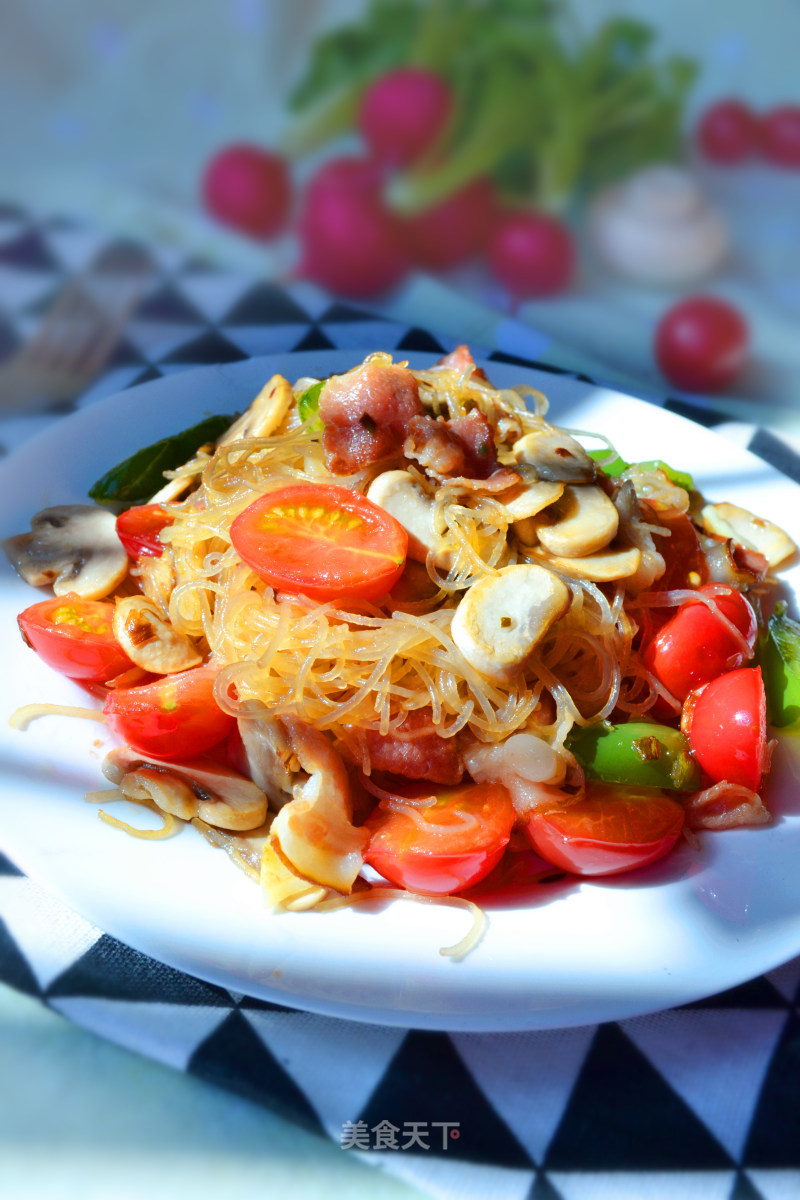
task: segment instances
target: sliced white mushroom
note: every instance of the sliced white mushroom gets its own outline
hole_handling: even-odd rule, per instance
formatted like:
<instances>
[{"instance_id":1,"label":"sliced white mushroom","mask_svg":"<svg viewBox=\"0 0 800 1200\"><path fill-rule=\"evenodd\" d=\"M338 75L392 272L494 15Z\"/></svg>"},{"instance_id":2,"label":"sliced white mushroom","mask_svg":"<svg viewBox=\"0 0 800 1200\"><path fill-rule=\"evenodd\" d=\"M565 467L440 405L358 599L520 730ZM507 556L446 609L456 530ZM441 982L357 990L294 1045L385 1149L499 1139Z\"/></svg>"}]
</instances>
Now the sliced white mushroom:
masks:
<instances>
[{"instance_id":1,"label":"sliced white mushroom","mask_svg":"<svg viewBox=\"0 0 800 1200\"><path fill-rule=\"evenodd\" d=\"M237 723L244 750L249 775L266 793L272 807L277 810L292 799L293 776L289 769L292 752L291 743L280 721L268 715L239 716Z\"/></svg>"},{"instance_id":2,"label":"sliced white mushroom","mask_svg":"<svg viewBox=\"0 0 800 1200\"><path fill-rule=\"evenodd\" d=\"M117 785L126 797L136 800L150 799L163 810L185 820L197 817L215 827L233 830L252 830L264 824L267 814L267 797L258 786L243 776L211 759L197 759L182 763L147 760L128 747L118 747L107 755L102 767L104 775Z\"/></svg>"},{"instance_id":3,"label":"sliced white mushroom","mask_svg":"<svg viewBox=\"0 0 800 1200\"><path fill-rule=\"evenodd\" d=\"M554 428L530 432L513 444L513 453L516 462L534 468L539 479L547 481L579 482L588 483L594 480L596 473L594 462L577 440L562 430Z\"/></svg>"},{"instance_id":4,"label":"sliced white mushroom","mask_svg":"<svg viewBox=\"0 0 800 1200\"><path fill-rule=\"evenodd\" d=\"M707 532L719 537L728 538L747 548L763 555L771 567L778 566L794 554L797 548L791 538L779 527L767 519L757 516L742 507L728 503L704 505L701 514L702 525Z\"/></svg>"},{"instance_id":5,"label":"sliced white mushroom","mask_svg":"<svg viewBox=\"0 0 800 1200\"><path fill-rule=\"evenodd\" d=\"M151 600L144 596L133 596L117 600L112 623L114 634L119 644L134 664L149 672L165 675L182 671L202 663L202 656L188 637L174 628L165 618L162 610Z\"/></svg>"},{"instance_id":6,"label":"sliced white mushroom","mask_svg":"<svg viewBox=\"0 0 800 1200\"><path fill-rule=\"evenodd\" d=\"M614 505L602 489L595 485L579 485L567 484L559 501L545 510L537 523L538 540L551 554L573 558L590 555L606 547L616 535L619 524L619 515Z\"/></svg>"},{"instance_id":7,"label":"sliced white mushroom","mask_svg":"<svg viewBox=\"0 0 800 1200\"><path fill-rule=\"evenodd\" d=\"M273 822L270 843L292 869L307 880L348 894L363 864L363 855L369 839L369 832L352 824L352 799L348 775L342 759L322 732L295 717L283 716L282 721L302 769L309 776L294 783L292 801L282 807Z\"/></svg>"},{"instance_id":8,"label":"sliced white mushroom","mask_svg":"<svg viewBox=\"0 0 800 1200\"><path fill-rule=\"evenodd\" d=\"M429 553L433 552L435 564L449 568L451 560L449 552L443 547L443 540L436 530L434 522L434 503L410 473L403 470L392 470L380 473L372 482L366 494L368 499L392 515L406 530L409 536L408 556L418 561L425 562Z\"/></svg>"},{"instance_id":9,"label":"sliced white mushroom","mask_svg":"<svg viewBox=\"0 0 800 1200\"><path fill-rule=\"evenodd\" d=\"M165 546L164 551L160 556L149 555L140 557L132 573L138 577L143 593L157 604L162 611L167 612L171 596L176 584L173 554L171 546Z\"/></svg>"},{"instance_id":10,"label":"sliced white mushroom","mask_svg":"<svg viewBox=\"0 0 800 1200\"><path fill-rule=\"evenodd\" d=\"M528 552L554 571L576 578L583 578L593 582L610 582L633 576L640 566L642 555L638 548L626 545L611 545L598 553L580 558L571 558L549 554L543 547L531 547Z\"/></svg>"},{"instance_id":11,"label":"sliced white mushroom","mask_svg":"<svg viewBox=\"0 0 800 1200\"><path fill-rule=\"evenodd\" d=\"M521 670L548 629L568 608L570 596L567 586L552 572L534 564L520 564L503 568L495 575L483 577L470 587L455 610L451 630L454 642L467 661L480 672L498 680L508 680Z\"/></svg>"},{"instance_id":12,"label":"sliced white mushroom","mask_svg":"<svg viewBox=\"0 0 800 1200\"><path fill-rule=\"evenodd\" d=\"M260 867L260 882L265 905L270 908L285 909L291 911L307 911L330 895L327 888L310 882L297 872L281 855L278 843L267 840L262 852Z\"/></svg>"},{"instance_id":13,"label":"sliced white mushroom","mask_svg":"<svg viewBox=\"0 0 800 1200\"><path fill-rule=\"evenodd\" d=\"M10 538L5 543L6 554L24 580L35 586L52 585L56 596L72 592L91 600L103 598L115 590L128 574L128 556L116 533L116 518L111 512L94 505L61 505L44 509L35 515L31 522L31 532Z\"/></svg>"},{"instance_id":14,"label":"sliced white mushroom","mask_svg":"<svg viewBox=\"0 0 800 1200\"><path fill-rule=\"evenodd\" d=\"M564 484L559 482L547 482L543 481L536 483L525 483L516 486L503 494L501 501L515 522L524 520L534 516L552 504L559 500L564 490Z\"/></svg>"},{"instance_id":15,"label":"sliced white mushroom","mask_svg":"<svg viewBox=\"0 0 800 1200\"><path fill-rule=\"evenodd\" d=\"M270 436L282 423L294 401L294 395L291 385L283 376L276 373L264 386L246 411L235 421L218 442L218 447L226 446L234 441L246 438L264 438Z\"/></svg>"}]
</instances>

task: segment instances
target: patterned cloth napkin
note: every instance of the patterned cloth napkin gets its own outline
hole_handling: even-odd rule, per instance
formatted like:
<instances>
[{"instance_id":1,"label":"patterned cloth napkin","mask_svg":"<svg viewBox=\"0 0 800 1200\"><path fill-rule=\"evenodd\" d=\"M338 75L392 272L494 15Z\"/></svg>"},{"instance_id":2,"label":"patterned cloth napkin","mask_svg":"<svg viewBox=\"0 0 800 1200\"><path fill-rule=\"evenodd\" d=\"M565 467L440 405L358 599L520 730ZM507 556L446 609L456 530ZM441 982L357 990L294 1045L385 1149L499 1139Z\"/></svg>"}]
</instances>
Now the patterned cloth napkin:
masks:
<instances>
[{"instance_id":1,"label":"patterned cloth napkin","mask_svg":"<svg viewBox=\"0 0 800 1200\"><path fill-rule=\"evenodd\" d=\"M800 1195L800 959L712 999L627 1021L544 1032L500 1034L440 1033L366 1025L314 1015L249 998L185 975L130 949L67 909L0 855L0 980L111 1041L251 1098L435 1196L551 1200L619 1200L682 1196L707 1200L777 1200ZM558 371L559 349L535 330L477 308L432 283L418 283L380 310L338 302L309 287L277 288L241 273L213 270L169 247L152 247L158 278L130 322L103 379L73 406L81 407L129 386L183 369L287 350L378 347L439 353L466 339L487 357ZM96 252L101 235L74 222L38 219L23 211L0 209L0 359L8 357L30 336L42 311L66 279ZM800 459L788 439L766 429L734 422L703 401L649 397L665 407L718 429L800 483ZM0 420L0 445L12 450L58 414L10 415Z\"/></svg>"}]
</instances>

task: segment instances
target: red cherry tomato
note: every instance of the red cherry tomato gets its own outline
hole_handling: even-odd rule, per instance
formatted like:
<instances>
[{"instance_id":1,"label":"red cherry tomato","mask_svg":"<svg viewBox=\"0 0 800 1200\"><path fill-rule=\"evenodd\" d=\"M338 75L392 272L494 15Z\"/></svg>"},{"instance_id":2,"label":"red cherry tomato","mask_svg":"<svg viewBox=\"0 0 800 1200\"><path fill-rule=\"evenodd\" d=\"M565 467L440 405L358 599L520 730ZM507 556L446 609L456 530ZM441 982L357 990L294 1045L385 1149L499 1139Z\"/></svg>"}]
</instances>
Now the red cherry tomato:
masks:
<instances>
[{"instance_id":1,"label":"red cherry tomato","mask_svg":"<svg viewBox=\"0 0 800 1200\"><path fill-rule=\"evenodd\" d=\"M534 810L524 828L532 846L543 859L566 871L580 875L608 875L621 873L649 864L664 856L674 845L683 828L684 810L678 802L653 789L622 787L589 782L584 798L561 806Z\"/></svg>"},{"instance_id":2,"label":"red cherry tomato","mask_svg":"<svg viewBox=\"0 0 800 1200\"><path fill-rule=\"evenodd\" d=\"M570 231L559 220L546 214L529 212L510 213L498 221L491 235L488 246L488 262L493 273L515 299L556 294L566 288L572 278L575 262L575 251Z\"/></svg>"},{"instance_id":3,"label":"red cherry tomato","mask_svg":"<svg viewBox=\"0 0 800 1200\"><path fill-rule=\"evenodd\" d=\"M729 386L743 367L747 356L749 336L747 323L734 306L712 296L695 296L681 302L667 311L658 324L655 336L655 355L658 366L668 380L677 387L695 392L717 392Z\"/></svg>"},{"instance_id":4,"label":"red cherry tomato","mask_svg":"<svg viewBox=\"0 0 800 1200\"><path fill-rule=\"evenodd\" d=\"M752 110L740 100L728 99L713 104L702 115L697 125L696 136L701 150L708 159L720 165L735 165L743 162L753 154L756 148L758 136L758 121Z\"/></svg>"},{"instance_id":5,"label":"red cherry tomato","mask_svg":"<svg viewBox=\"0 0 800 1200\"><path fill-rule=\"evenodd\" d=\"M721 676L691 694L685 702L682 720L682 729L700 766L714 783L725 781L757 791L767 764L765 691L760 667L740 669Z\"/></svg>"},{"instance_id":6,"label":"red cherry tomato","mask_svg":"<svg viewBox=\"0 0 800 1200\"><path fill-rule=\"evenodd\" d=\"M765 159L772 164L784 168L800 168L800 106L786 105L772 110L763 116L760 126L760 139L761 151Z\"/></svg>"},{"instance_id":7,"label":"red cherry tomato","mask_svg":"<svg viewBox=\"0 0 800 1200\"><path fill-rule=\"evenodd\" d=\"M748 601L732 586L718 593L719 585L705 585L697 589L698 596L706 595L713 599L723 617L732 623L742 636L738 638L718 615L700 600L688 600L678 608L643 651L644 664L678 701L683 701L690 692L724 673L740 667L751 658L754 651L757 629L755 614Z\"/></svg>"},{"instance_id":8,"label":"red cherry tomato","mask_svg":"<svg viewBox=\"0 0 800 1200\"><path fill-rule=\"evenodd\" d=\"M448 788L437 788L427 797L432 803L425 805L425 787L414 802L395 794L388 803L384 799L365 823L372 836L364 859L382 876L396 885L418 893L442 895L460 891L482 880L499 861L509 840L515 817L510 795L502 785L484 783Z\"/></svg>"},{"instance_id":9,"label":"red cherry tomato","mask_svg":"<svg viewBox=\"0 0 800 1200\"><path fill-rule=\"evenodd\" d=\"M22 637L46 664L69 678L86 682L104 683L132 667L131 661L116 641L112 629L114 605L106 602L85 600L72 593L39 602L27 608L17 618Z\"/></svg>"},{"instance_id":10,"label":"red cherry tomato","mask_svg":"<svg viewBox=\"0 0 800 1200\"><path fill-rule=\"evenodd\" d=\"M127 688L110 693L103 709L108 725L119 738L139 753L157 758L179 760L195 756L209 750L229 734L234 724L234 718L220 709L214 699L213 686L219 668L209 664L162 678L143 686Z\"/></svg>"},{"instance_id":11,"label":"red cherry tomato","mask_svg":"<svg viewBox=\"0 0 800 1200\"><path fill-rule=\"evenodd\" d=\"M120 514L116 521L116 532L129 556L135 559L142 555L160 557L163 552L163 545L158 536L162 529L173 522L174 518L162 507L156 503L131 507Z\"/></svg>"},{"instance_id":12,"label":"red cherry tomato","mask_svg":"<svg viewBox=\"0 0 800 1200\"><path fill-rule=\"evenodd\" d=\"M206 168L202 181L202 194L207 209L218 221L246 235L261 239L269 238L280 230L288 218L291 196L289 174L285 160L254 145L234 144L220 151L211 160Z\"/></svg>"},{"instance_id":13,"label":"red cherry tomato","mask_svg":"<svg viewBox=\"0 0 800 1200\"><path fill-rule=\"evenodd\" d=\"M334 485L297 484L275 489L257 500L236 517L231 526L231 540L239 555L259 576L274 587L323 601L337 598L375 600L393 588L404 568L408 538L406 531L392 516L355 491Z\"/></svg>"}]
</instances>

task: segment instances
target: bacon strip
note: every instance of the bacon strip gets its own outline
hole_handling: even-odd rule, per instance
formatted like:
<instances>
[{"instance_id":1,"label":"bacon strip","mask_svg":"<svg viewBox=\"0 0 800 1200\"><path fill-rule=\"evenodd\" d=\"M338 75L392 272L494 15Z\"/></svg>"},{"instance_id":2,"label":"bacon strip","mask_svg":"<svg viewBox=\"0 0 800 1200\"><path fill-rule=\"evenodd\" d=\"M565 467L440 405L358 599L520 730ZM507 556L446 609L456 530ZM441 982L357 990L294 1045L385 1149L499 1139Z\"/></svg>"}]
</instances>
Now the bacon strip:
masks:
<instances>
[{"instance_id":1,"label":"bacon strip","mask_svg":"<svg viewBox=\"0 0 800 1200\"><path fill-rule=\"evenodd\" d=\"M452 351L440 359L435 365L449 368L464 373L471 371L474 376L488 383L488 379L483 369L477 367L469 347L465 344L460 344Z\"/></svg>"},{"instance_id":2,"label":"bacon strip","mask_svg":"<svg viewBox=\"0 0 800 1200\"><path fill-rule=\"evenodd\" d=\"M383 735L373 730L367 731L366 738L371 770L388 772L409 779L422 779L441 784L457 784L463 776L464 764L457 737L442 738L433 723L431 708L410 711L394 734Z\"/></svg>"},{"instance_id":3,"label":"bacon strip","mask_svg":"<svg viewBox=\"0 0 800 1200\"><path fill-rule=\"evenodd\" d=\"M486 480L496 471L498 463L491 427L485 416L477 409L467 415L448 420L426 416L415 416L409 421L407 438L403 447L405 456L416 460L422 468L439 477L463 477Z\"/></svg>"},{"instance_id":4,"label":"bacon strip","mask_svg":"<svg viewBox=\"0 0 800 1200\"><path fill-rule=\"evenodd\" d=\"M741 785L723 781L690 796L684 803L687 824L691 830L701 829L716 830L765 824L771 820L770 814L759 795Z\"/></svg>"}]
</instances>

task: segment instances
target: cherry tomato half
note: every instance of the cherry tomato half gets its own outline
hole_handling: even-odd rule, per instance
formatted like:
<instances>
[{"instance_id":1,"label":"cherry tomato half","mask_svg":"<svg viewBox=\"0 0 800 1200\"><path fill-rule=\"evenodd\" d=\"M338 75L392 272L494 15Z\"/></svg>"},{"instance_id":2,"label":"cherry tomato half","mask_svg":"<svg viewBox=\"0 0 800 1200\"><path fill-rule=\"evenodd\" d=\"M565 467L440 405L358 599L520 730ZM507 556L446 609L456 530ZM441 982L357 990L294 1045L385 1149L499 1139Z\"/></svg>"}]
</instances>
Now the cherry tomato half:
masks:
<instances>
[{"instance_id":1,"label":"cherry tomato half","mask_svg":"<svg viewBox=\"0 0 800 1200\"><path fill-rule=\"evenodd\" d=\"M413 800L397 795L388 802L394 806L387 809L385 800L375 809L365 824L372 836L364 859L383 877L402 888L424 894L443 895L463 890L484 878L499 861L509 840L515 817L510 795L501 784L483 783L450 788L436 788L426 801L424 788L421 796Z\"/></svg>"},{"instance_id":2,"label":"cherry tomato half","mask_svg":"<svg viewBox=\"0 0 800 1200\"><path fill-rule=\"evenodd\" d=\"M743 636L744 646L726 624L701 600L686 600L644 648L643 659L645 665L677 700L683 701L690 692L724 673L740 667L753 656L758 626L755 615L748 601L733 586L718 592L719 585L708 584L696 590L698 595L707 595L713 599L723 617L727 618Z\"/></svg>"},{"instance_id":3,"label":"cherry tomato half","mask_svg":"<svg viewBox=\"0 0 800 1200\"><path fill-rule=\"evenodd\" d=\"M50 667L70 678L87 682L104 683L132 667L131 661L116 641L112 631L114 605L107 602L85 600L73 592L41 601L29 607L18 616L18 624L24 640Z\"/></svg>"},{"instance_id":4,"label":"cherry tomato half","mask_svg":"<svg viewBox=\"0 0 800 1200\"><path fill-rule=\"evenodd\" d=\"M164 547L158 536L162 529L173 522L173 517L158 503L131 507L120 514L116 521L116 533L130 557L137 558L142 555L160 557Z\"/></svg>"},{"instance_id":5,"label":"cherry tomato half","mask_svg":"<svg viewBox=\"0 0 800 1200\"><path fill-rule=\"evenodd\" d=\"M109 694L103 709L108 725L119 738L139 753L157 758L178 760L196 756L211 748L228 735L234 724L234 718L220 709L214 699L213 684L219 669L209 664L158 679L146 685L118 690Z\"/></svg>"},{"instance_id":6,"label":"cherry tomato half","mask_svg":"<svg viewBox=\"0 0 800 1200\"><path fill-rule=\"evenodd\" d=\"M536 852L547 861L564 870L579 875L608 875L626 872L653 862L667 854L679 837L684 823L684 810L678 802L657 791L588 782L585 798L561 806L534 810L525 826L528 838Z\"/></svg>"},{"instance_id":7,"label":"cherry tomato half","mask_svg":"<svg viewBox=\"0 0 800 1200\"><path fill-rule=\"evenodd\" d=\"M723 675L690 694L683 707L682 729L700 766L714 783L726 781L757 791L767 764L766 731L766 700L761 668L741 668Z\"/></svg>"},{"instance_id":8,"label":"cherry tomato half","mask_svg":"<svg viewBox=\"0 0 800 1200\"><path fill-rule=\"evenodd\" d=\"M408 539L405 529L389 514L355 491L334 485L298 484L276 489L258 499L235 518L231 527L231 539L238 554L259 576L274 587L322 601L339 598L375 600L389 591L401 576L405 562Z\"/></svg>"},{"instance_id":9,"label":"cherry tomato half","mask_svg":"<svg viewBox=\"0 0 800 1200\"><path fill-rule=\"evenodd\" d=\"M667 379L677 387L694 392L718 392L731 384L745 363L749 339L748 326L739 311L731 305L713 296L693 296L679 303L666 312L657 326L654 347L657 364Z\"/></svg>"}]
</instances>

